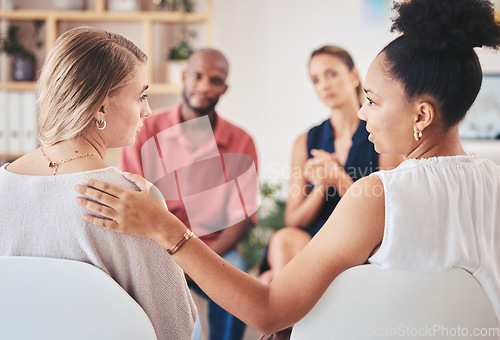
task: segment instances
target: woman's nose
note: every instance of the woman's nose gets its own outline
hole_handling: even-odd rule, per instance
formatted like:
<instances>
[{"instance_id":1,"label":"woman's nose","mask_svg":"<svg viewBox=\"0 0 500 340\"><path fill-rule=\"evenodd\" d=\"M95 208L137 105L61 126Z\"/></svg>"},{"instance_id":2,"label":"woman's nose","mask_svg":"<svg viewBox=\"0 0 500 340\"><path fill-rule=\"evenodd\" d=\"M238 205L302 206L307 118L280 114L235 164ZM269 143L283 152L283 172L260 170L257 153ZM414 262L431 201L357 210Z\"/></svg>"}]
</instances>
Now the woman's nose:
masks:
<instances>
[{"instance_id":1,"label":"woman's nose","mask_svg":"<svg viewBox=\"0 0 500 340\"><path fill-rule=\"evenodd\" d=\"M358 112L358 118L364 121L368 120L366 119L366 115L363 109L364 107L364 103L363 105Z\"/></svg>"},{"instance_id":2,"label":"woman's nose","mask_svg":"<svg viewBox=\"0 0 500 340\"><path fill-rule=\"evenodd\" d=\"M152 112L152 111L148 102L147 101L146 106L142 112L142 116L143 118L147 118L147 117L151 116Z\"/></svg>"}]
</instances>

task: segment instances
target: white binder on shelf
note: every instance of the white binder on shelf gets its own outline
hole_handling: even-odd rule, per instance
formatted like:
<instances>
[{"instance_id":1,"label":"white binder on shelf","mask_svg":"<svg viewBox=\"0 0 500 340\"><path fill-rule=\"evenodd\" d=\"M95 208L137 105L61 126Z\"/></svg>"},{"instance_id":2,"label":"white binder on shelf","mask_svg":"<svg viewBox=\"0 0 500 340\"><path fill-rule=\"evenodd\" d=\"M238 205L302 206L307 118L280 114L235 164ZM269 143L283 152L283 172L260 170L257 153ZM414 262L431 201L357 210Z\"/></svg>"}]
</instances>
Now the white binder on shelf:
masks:
<instances>
[{"instance_id":1,"label":"white binder on shelf","mask_svg":"<svg viewBox=\"0 0 500 340\"><path fill-rule=\"evenodd\" d=\"M23 95L21 91L8 91L7 100L8 129L7 127L8 132L7 136L9 149L9 153L14 154L18 154L23 152L22 139L22 115L23 117L22 109L22 105Z\"/></svg>"},{"instance_id":2,"label":"white binder on shelf","mask_svg":"<svg viewBox=\"0 0 500 340\"><path fill-rule=\"evenodd\" d=\"M37 148L38 142L37 134L38 126L37 122L36 99L34 91L23 91L22 108L22 127L21 131L22 135L22 152L25 153L29 152Z\"/></svg>"},{"instance_id":3,"label":"white binder on shelf","mask_svg":"<svg viewBox=\"0 0 500 340\"><path fill-rule=\"evenodd\" d=\"M9 151L7 133L8 135L8 121L7 98L7 91L0 90L0 153L8 153Z\"/></svg>"}]
</instances>

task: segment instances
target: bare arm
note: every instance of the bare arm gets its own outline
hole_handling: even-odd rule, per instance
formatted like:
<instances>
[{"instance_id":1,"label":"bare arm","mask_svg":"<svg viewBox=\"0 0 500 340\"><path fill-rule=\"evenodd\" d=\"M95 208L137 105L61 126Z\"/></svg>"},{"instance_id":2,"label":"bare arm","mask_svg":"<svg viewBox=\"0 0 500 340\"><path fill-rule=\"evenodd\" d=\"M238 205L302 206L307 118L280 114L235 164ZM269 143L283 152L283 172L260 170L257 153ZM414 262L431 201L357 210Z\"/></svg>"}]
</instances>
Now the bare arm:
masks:
<instances>
[{"instance_id":1,"label":"bare arm","mask_svg":"<svg viewBox=\"0 0 500 340\"><path fill-rule=\"evenodd\" d=\"M245 236L252 225L252 223L248 218L222 230L217 238L210 247L215 252L219 255L223 256L230 250L236 247L236 246L244 236Z\"/></svg>"},{"instance_id":2,"label":"bare arm","mask_svg":"<svg viewBox=\"0 0 500 340\"><path fill-rule=\"evenodd\" d=\"M298 254L268 286L232 266L221 258L197 238L189 240L173 257L182 268L213 300L246 323L264 333L271 333L295 323L303 317L317 301L335 277L347 268L364 263L382 239L384 226L384 197L374 188L382 184L376 176L370 176L357 181L346 194L324 226L302 252ZM76 187L77 191L108 206L107 207L79 197L77 202L94 212L113 219L106 220L85 214L85 219L97 225L116 231L154 239L167 249L176 243L187 229L176 217L164 209L162 202L151 198L145 193L136 192L95 180L90 180L86 184L97 189L81 186Z\"/></svg>"}]
</instances>

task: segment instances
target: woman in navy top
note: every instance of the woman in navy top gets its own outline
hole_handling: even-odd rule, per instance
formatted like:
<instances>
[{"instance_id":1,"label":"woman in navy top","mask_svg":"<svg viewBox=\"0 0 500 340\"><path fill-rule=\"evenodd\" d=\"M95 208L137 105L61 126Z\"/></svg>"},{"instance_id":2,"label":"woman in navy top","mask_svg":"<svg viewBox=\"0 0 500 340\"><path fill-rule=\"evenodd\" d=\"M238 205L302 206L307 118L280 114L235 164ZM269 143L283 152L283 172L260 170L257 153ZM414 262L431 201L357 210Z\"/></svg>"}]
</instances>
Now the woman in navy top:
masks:
<instances>
[{"instance_id":1,"label":"woman in navy top","mask_svg":"<svg viewBox=\"0 0 500 340\"><path fill-rule=\"evenodd\" d=\"M368 139L369 134L366 129L366 122L360 121L357 128L352 136L352 144L348 152L347 158L344 164L337 171L344 171L349 175L350 179L345 179L346 187L349 185L350 181L355 181L379 169L379 154L375 151L374 146ZM327 119L321 124L310 129L307 135L307 145L308 159L313 159L312 150L323 150L331 154L335 154L335 134L330 119ZM336 186L332 185L326 188L325 199L313 223L302 229L313 237L326 221L339 201L341 197ZM310 181L307 188L309 192L313 190L314 186Z\"/></svg>"},{"instance_id":2,"label":"woman in navy top","mask_svg":"<svg viewBox=\"0 0 500 340\"><path fill-rule=\"evenodd\" d=\"M292 157L292 165L287 203L285 211L285 227L274 234L266 251L261 267L261 280L268 284L277 274L310 240L324 224L347 189L358 179L380 169L394 168L404 159L398 156L379 155L374 149L373 143L369 141L365 122L360 120L357 115L361 105L361 99L364 95L359 74L349 53L338 46L325 46L313 51L308 66L309 75L319 99L330 109L330 117L319 125L300 135L295 141Z\"/></svg>"}]
</instances>

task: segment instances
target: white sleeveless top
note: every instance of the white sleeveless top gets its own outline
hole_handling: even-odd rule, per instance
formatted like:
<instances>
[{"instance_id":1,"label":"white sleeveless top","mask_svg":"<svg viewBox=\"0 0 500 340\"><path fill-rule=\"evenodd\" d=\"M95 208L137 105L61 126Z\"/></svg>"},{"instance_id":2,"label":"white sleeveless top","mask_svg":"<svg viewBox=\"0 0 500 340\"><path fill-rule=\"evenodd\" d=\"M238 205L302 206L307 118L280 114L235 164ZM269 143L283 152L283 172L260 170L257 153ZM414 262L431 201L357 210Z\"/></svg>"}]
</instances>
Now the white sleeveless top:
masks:
<instances>
[{"instance_id":1,"label":"white sleeveless top","mask_svg":"<svg viewBox=\"0 0 500 340\"><path fill-rule=\"evenodd\" d=\"M500 320L500 167L491 161L476 155L404 160L396 169L374 173L382 180L385 194L385 226L382 244L377 253L369 258L369 262L387 269L435 272L442 271L452 267L463 268L472 274L481 285L492 303L498 320Z\"/></svg>"}]
</instances>

